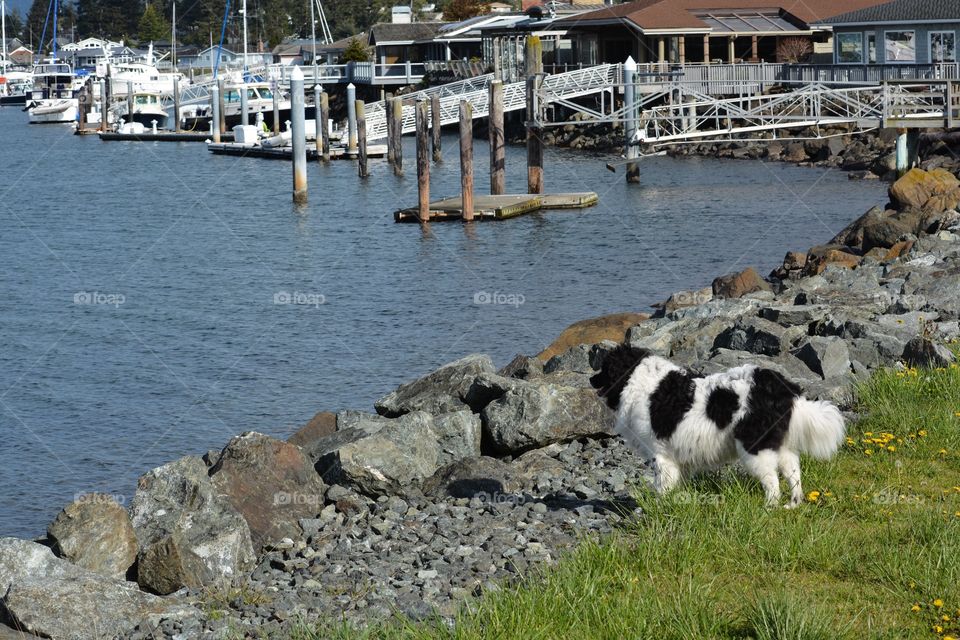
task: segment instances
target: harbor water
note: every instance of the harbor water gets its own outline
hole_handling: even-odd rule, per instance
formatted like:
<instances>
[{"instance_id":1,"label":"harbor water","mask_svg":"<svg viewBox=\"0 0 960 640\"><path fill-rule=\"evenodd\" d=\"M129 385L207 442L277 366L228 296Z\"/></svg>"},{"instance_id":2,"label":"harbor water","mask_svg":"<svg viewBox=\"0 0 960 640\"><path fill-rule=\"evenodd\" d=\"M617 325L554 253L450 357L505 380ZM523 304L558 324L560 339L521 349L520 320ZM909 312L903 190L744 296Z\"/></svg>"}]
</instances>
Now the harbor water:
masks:
<instances>
[{"instance_id":1,"label":"harbor water","mask_svg":"<svg viewBox=\"0 0 960 640\"><path fill-rule=\"evenodd\" d=\"M222 447L231 437L250 429L285 438L319 410L371 409L374 400L398 384L471 352L489 353L500 366L518 353L537 354L570 322L619 311L645 311L675 290L708 285L714 276L753 266L766 273L787 251L825 242L862 211L885 200L884 184L850 182L843 172L775 163L654 157L641 161L641 185L630 185L603 166L614 157L548 149L545 163L548 192L596 191L601 204L585 211L546 212L502 222L432 224L429 229L392 223L393 210L416 205L413 140L405 140L406 176L394 177L383 160L371 160L371 177L361 180L349 160L308 166L309 204L296 207L291 200L291 168L288 162L212 156L201 143L102 142L94 136L76 137L68 125L29 126L19 108L0 109L0 401L0 535L38 536L61 507L83 492L107 492L128 503L141 473L179 457ZM433 196L454 196L459 188L456 137L444 136L445 160L433 168ZM508 148L507 191L524 192L526 179L523 147ZM477 139L477 193L486 190L486 145Z\"/></svg>"}]
</instances>

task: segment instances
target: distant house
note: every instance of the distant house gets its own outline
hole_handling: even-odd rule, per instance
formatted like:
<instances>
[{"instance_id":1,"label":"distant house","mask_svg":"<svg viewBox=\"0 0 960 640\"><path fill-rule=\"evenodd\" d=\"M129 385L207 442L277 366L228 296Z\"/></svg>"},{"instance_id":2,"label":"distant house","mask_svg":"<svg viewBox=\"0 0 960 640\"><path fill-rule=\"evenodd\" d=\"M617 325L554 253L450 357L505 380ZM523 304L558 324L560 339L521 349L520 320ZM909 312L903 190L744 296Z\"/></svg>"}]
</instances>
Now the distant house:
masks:
<instances>
[{"instance_id":1,"label":"distant house","mask_svg":"<svg viewBox=\"0 0 960 640\"><path fill-rule=\"evenodd\" d=\"M21 65L31 65L33 62L34 52L28 48L27 48L22 45L13 50L8 50L8 56L11 62Z\"/></svg>"},{"instance_id":2,"label":"distant house","mask_svg":"<svg viewBox=\"0 0 960 640\"><path fill-rule=\"evenodd\" d=\"M501 2L493 2L487 5L488 13L508 13L514 10L513 6L507 3Z\"/></svg>"},{"instance_id":3,"label":"distant house","mask_svg":"<svg viewBox=\"0 0 960 640\"><path fill-rule=\"evenodd\" d=\"M99 49L103 50L119 48L123 48L123 41L115 42L98 38L90 37L74 43L65 44L60 47L61 51L73 52L91 49Z\"/></svg>"},{"instance_id":4,"label":"distant house","mask_svg":"<svg viewBox=\"0 0 960 640\"><path fill-rule=\"evenodd\" d=\"M274 64L287 65L303 65L305 60L304 53L305 49L312 49L312 42L307 40L298 40L289 42L282 43L273 48L271 52Z\"/></svg>"},{"instance_id":5,"label":"distant house","mask_svg":"<svg viewBox=\"0 0 960 640\"><path fill-rule=\"evenodd\" d=\"M382 23L374 25L371 29L368 43L374 50L374 61L383 64L392 64L408 62L418 63L428 60L447 60L445 46L433 42L439 31L446 23L428 23L422 22L407 24Z\"/></svg>"},{"instance_id":6,"label":"distant house","mask_svg":"<svg viewBox=\"0 0 960 640\"><path fill-rule=\"evenodd\" d=\"M834 63L839 64L917 64L954 63L958 61L957 45L960 38L960 0L892 0L894 1L836 15L819 23L832 28L834 33Z\"/></svg>"},{"instance_id":7,"label":"distant house","mask_svg":"<svg viewBox=\"0 0 960 640\"><path fill-rule=\"evenodd\" d=\"M178 68L184 69L191 68L207 68L211 69L216 65L219 46L213 46L198 51L185 48L178 51ZM224 65L232 63L242 56L228 49L224 48L220 51L220 64Z\"/></svg>"},{"instance_id":8,"label":"distant house","mask_svg":"<svg viewBox=\"0 0 960 640\"><path fill-rule=\"evenodd\" d=\"M365 31L361 33L346 37L329 44L317 44L316 49L319 64L338 64L343 53L350 45L351 42L355 39L362 43L368 42L368 35ZM313 53L312 46L308 46L304 51L304 64L313 64Z\"/></svg>"}]
</instances>

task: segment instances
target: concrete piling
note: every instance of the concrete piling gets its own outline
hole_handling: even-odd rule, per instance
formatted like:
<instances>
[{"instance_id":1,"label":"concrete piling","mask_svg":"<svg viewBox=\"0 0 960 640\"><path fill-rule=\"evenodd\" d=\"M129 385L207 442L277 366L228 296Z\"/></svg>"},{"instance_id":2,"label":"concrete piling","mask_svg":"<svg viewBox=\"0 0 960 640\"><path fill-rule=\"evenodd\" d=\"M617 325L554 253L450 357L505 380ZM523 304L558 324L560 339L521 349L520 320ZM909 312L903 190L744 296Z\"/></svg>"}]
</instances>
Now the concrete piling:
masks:
<instances>
[{"instance_id":1,"label":"concrete piling","mask_svg":"<svg viewBox=\"0 0 960 640\"><path fill-rule=\"evenodd\" d=\"M291 139L293 150L293 200L297 203L305 203L307 198L306 149L305 110L304 81L302 71L296 65L291 73L290 83L291 89L290 95L291 103Z\"/></svg>"},{"instance_id":2,"label":"concrete piling","mask_svg":"<svg viewBox=\"0 0 960 640\"><path fill-rule=\"evenodd\" d=\"M213 138L213 142L219 144L221 141L221 132L219 124L221 120L220 115L220 107L221 103L220 98L220 91L219 86L213 86L210 91L211 99L211 126Z\"/></svg>"},{"instance_id":3,"label":"concrete piling","mask_svg":"<svg viewBox=\"0 0 960 640\"><path fill-rule=\"evenodd\" d=\"M238 88L240 95L240 110L241 114L240 123L242 125L249 125L249 120L248 116L249 112L249 106L248 101L247 88L245 84L241 84Z\"/></svg>"},{"instance_id":4,"label":"concrete piling","mask_svg":"<svg viewBox=\"0 0 960 640\"><path fill-rule=\"evenodd\" d=\"M348 112L348 154L355 154L357 150L357 127L355 106L356 96L356 87L351 83L347 85L347 96L346 96Z\"/></svg>"},{"instance_id":5,"label":"concrete piling","mask_svg":"<svg viewBox=\"0 0 960 640\"><path fill-rule=\"evenodd\" d=\"M634 142L637 129L636 96L636 85L635 85L637 66L632 57L628 57L623 66L624 98L625 146L625 153L627 160L626 179L628 183L636 183L640 182L639 163L635 161L638 156L638 148Z\"/></svg>"}]
</instances>

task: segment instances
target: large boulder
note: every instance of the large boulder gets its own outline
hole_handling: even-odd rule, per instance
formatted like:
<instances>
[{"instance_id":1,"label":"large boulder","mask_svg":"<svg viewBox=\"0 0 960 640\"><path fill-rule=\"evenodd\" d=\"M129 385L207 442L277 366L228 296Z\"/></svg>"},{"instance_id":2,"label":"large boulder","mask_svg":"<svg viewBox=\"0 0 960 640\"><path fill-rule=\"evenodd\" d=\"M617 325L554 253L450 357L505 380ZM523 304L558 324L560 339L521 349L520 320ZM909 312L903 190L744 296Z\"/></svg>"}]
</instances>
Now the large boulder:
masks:
<instances>
[{"instance_id":1,"label":"large boulder","mask_svg":"<svg viewBox=\"0 0 960 640\"><path fill-rule=\"evenodd\" d=\"M918 336L907 343L902 354L903 361L910 366L932 368L945 368L954 363L955 358L952 352L942 344L936 343L927 338Z\"/></svg>"},{"instance_id":2,"label":"large boulder","mask_svg":"<svg viewBox=\"0 0 960 640\"><path fill-rule=\"evenodd\" d=\"M322 438L333 434L336 430L336 414L332 412L321 411L316 414L308 423L299 429L288 438L286 441L302 448L308 447L313 443Z\"/></svg>"},{"instance_id":3,"label":"large boulder","mask_svg":"<svg viewBox=\"0 0 960 640\"><path fill-rule=\"evenodd\" d=\"M801 327L786 328L774 322L758 317L743 317L738 319L734 325L725 330L716 337L714 347L765 355L776 356L789 350L791 341L804 333L806 329Z\"/></svg>"},{"instance_id":4,"label":"large boulder","mask_svg":"<svg viewBox=\"0 0 960 640\"><path fill-rule=\"evenodd\" d=\"M580 321L569 326L545 349L536 356L544 362L555 356L563 353L572 347L582 344L591 345L607 340L621 342L629 328L649 318L649 314L631 312L614 314Z\"/></svg>"},{"instance_id":5,"label":"large boulder","mask_svg":"<svg viewBox=\"0 0 960 640\"><path fill-rule=\"evenodd\" d=\"M475 378L483 373L494 373L495 368L489 356L474 354L448 364L416 380L402 385L376 402L375 407L378 414L387 417L397 417L415 411L424 411L435 415L457 411L464 408L463 398Z\"/></svg>"},{"instance_id":6,"label":"large boulder","mask_svg":"<svg viewBox=\"0 0 960 640\"><path fill-rule=\"evenodd\" d=\"M312 453L318 458L317 467L329 481L350 486L369 496L418 493L422 482L434 474L441 467L464 458L480 455L481 426L479 417L468 409L435 416L419 410L394 419L366 413L349 411L338 414L338 433L318 442Z\"/></svg>"},{"instance_id":7,"label":"large boulder","mask_svg":"<svg viewBox=\"0 0 960 640\"><path fill-rule=\"evenodd\" d=\"M712 290L715 297L722 298L739 298L747 294L759 291L772 291L771 285L762 279L755 269L751 267L741 272L718 277L712 282Z\"/></svg>"},{"instance_id":8,"label":"large boulder","mask_svg":"<svg viewBox=\"0 0 960 640\"><path fill-rule=\"evenodd\" d=\"M888 249L900 242L903 237L910 235L914 232L908 223L892 217L888 217L868 225L864 228L862 247L865 252L878 248Z\"/></svg>"},{"instance_id":9,"label":"large boulder","mask_svg":"<svg viewBox=\"0 0 960 640\"><path fill-rule=\"evenodd\" d=\"M851 370L850 353L846 344L840 337L827 337L811 336L803 341L793 352L795 356L805 363L812 371L824 379L829 379L848 375Z\"/></svg>"},{"instance_id":10,"label":"large boulder","mask_svg":"<svg viewBox=\"0 0 960 640\"><path fill-rule=\"evenodd\" d=\"M593 389L565 387L549 384L538 384L534 382L520 385L508 391L485 407L481 414L483 420L484 434L490 447L500 453L515 453L545 446L555 442L562 442L586 436L608 435L612 433L612 414L601 401Z\"/></svg>"},{"instance_id":11,"label":"large boulder","mask_svg":"<svg viewBox=\"0 0 960 640\"><path fill-rule=\"evenodd\" d=\"M882 207L873 207L846 227L830 240L829 245L843 245L858 248L862 248L864 232L865 227L872 223L877 222L883 219L886 213Z\"/></svg>"},{"instance_id":12,"label":"large boulder","mask_svg":"<svg viewBox=\"0 0 960 640\"><path fill-rule=\"evenodd\" d=\"M127 511L111 496L103 494L88 494L79 498L64 508L47 528L48 536L57 555L70 561L79 566L113 578L123 578L136 559L138 548L137 539Z\"/></svg>"},{"instance_id":13,"label":"large boulder","mask_svg":"<svg viewBox=\"0 0 960 640\"><path fill-rule=\"evenodd\" d=\"M202 458L188 456L152 470L138 480L138 489L130 506L131 518L139 542L138 565L138 582L144 588L159 594L171 593L185 586L196 588L239 576L252 567L255 557L248 524L224 496L218 495Z\"/></svg>"},{"instance_id":14,"label":"large boulder","mask_svg":"<svg viewBox=\"0 0 960 640\"><path fill-rule=\"evenodd\" d=\"M248 432L231 440L223 450L217 463L209 472L214 486L245 519L249 527L254 548L258 549L286 537L295 537L301 533L299 519L315 517L323 507L326 487L314 468L312 461L296 446L256 432Z\"/></svg>"},{"instance_id":15,"label":"large boulder","mask_svg":"<svg viewBox=\"0 0 960 640\"><path fill-rule=\"evenodd\" d=\"M33 542L11 538L1 538L0 544L0 618L16 629L53 639L76 640L113 638L127 633L148 616L159 614L170 617L181 615L200 615L195 609L140 591L134 583L109 578L56 557L50 548Z\"/></svg>"},{"instance_id":16,"label":"large boulder","mask_svg":"<svg viewBox=\"0 0 960 640\"><path fill-rule=\"evenodd\" d=\"M960 180L950 172L941 168L934 169L929 172L916 168L911 170L893 184L890 190L890 199L902 209L913 208L934 211L945 211L957 208L960 203Z\"/></svg>"},{"instance_id":17,"label":"large boulder","mask_svg":"<svg viewBox=\"0 0 960 640\"><path fill-rule=\"evenodd\" d=\"M846 247L835 245L828 245L813 248L809 251L803 272L807 275L818 275L824 272L828 267L833 266L850 269L857 267L861 262L863 258Z\"/></svg>"}]
</instances>

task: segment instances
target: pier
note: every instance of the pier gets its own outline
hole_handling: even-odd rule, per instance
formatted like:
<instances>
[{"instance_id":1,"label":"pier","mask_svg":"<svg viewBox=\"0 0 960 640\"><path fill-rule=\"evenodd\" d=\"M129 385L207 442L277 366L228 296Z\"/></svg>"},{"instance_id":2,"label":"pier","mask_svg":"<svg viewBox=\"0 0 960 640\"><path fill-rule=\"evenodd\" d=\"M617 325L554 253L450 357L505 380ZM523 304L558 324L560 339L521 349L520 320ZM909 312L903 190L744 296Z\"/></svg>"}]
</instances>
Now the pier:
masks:
<instances>
[{"instance_id":1,"label":"pier","mask_svg":"<svg viewBox=\"0 0 960 640\"><path fill-rule=\"evenodd\" d=\"M576 193L497 195L487 195L473 196L473 220L504 220L543 210L556 210L585 209L596 205L599 200L598 195L593 192ZM429 220L439 222L463 220L463 198L459 196L443 199L429 203ZM421 219L418 206L399 210L394 213L394 221L400 223L420 223Z\"/></svg>"}]
</instances>

